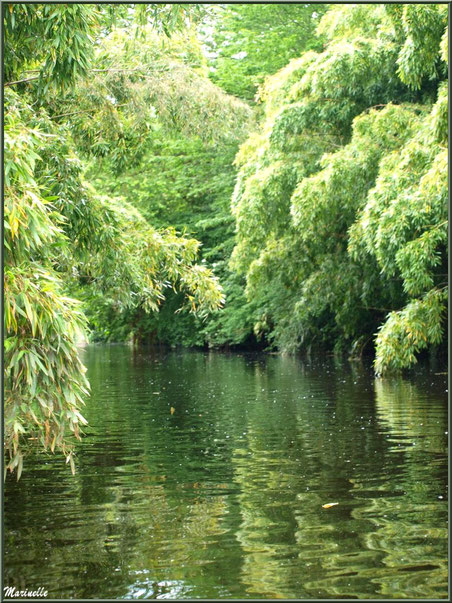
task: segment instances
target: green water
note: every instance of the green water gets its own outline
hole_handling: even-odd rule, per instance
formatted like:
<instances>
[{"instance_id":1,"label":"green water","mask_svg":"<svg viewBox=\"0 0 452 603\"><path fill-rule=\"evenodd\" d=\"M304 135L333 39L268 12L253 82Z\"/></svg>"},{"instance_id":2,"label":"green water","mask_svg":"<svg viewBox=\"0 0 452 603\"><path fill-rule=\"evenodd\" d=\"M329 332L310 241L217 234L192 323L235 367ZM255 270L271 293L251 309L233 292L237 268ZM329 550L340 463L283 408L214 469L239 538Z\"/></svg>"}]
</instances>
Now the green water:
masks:
<instances>
[{"instance_id":1,"label":"green water","mask_svg":"<svg viewBox=\"0 0 452 603\"><path fill-rule=\"evenodd\" d=\"M84 411L90 425L77 452L77 472L74 478L59 457L29 458L20 481L7 476L5 506L5 585L31 589L44 587L52 598L272 599L367 598L447 598L447 380L440 368L420 367L411 379L376 380L365 366L338 365L326 358L309 361L275 356L189 352L158 353L121 346L88 346L83 352L93 393ZM339 504L326 509L322 505L334 502Z\"/></svg>"}]
</instances>

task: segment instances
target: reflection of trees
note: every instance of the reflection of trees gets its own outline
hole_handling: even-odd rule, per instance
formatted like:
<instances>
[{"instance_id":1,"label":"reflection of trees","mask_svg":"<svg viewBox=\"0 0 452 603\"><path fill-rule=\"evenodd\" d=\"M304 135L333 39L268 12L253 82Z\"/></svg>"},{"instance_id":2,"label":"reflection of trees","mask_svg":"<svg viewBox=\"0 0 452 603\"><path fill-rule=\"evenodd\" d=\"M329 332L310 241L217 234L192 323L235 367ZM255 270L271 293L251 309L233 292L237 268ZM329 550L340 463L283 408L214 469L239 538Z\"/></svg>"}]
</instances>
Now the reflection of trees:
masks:
<instances>
[{"instance_id":1,"label":"reflection of trees","mask_svg":"<svg viewBox=\"0 0 452 603\"><path fill-rule=\"evenodd\" d=\"M234 515L229 516L225 500L231 489L231 470L228 460L232 443L241 434L245 407L235 404L232 413L221 402L222 396L231 396L231 382L238 396L246 388L252 368L237 372L237 360L233 355L223 363L213 355L198 354L168 355L142 353L134 356L126 346L106 346L85 351L93 393L86 410L90 425L78 455L78 471L74 480L64 473L64 467L53 466L44 490L36 496L22 497L26 479L21 480L16 544L9 544L19 558L22 546L26 546L20 520L33 507L46 508L45 500L54 493L57 501L59 494L56 483L61 478L71 491L42 538L34 538L44 514L37 513L30 522L29 559L39 570L40 576L48 576L56 591L68 596L124 595L124 585L133 583L138 590L141 584L151 584L157 593L173 593L172 581L189 585L189 590L198 587L205 594L228 596L231 591L218 585L218 576L226 576L241 564L241 553L233 535L237 521ZM39 562L41 545L46 538L52 554ZM11 575L24 571L20 559L15 567L11 558ZM78 525L66 524L68 517L83 518ZM63 539L67 539L67 548L60 554ZM173 417L168 411L172 404L177 408ZM80 585L76 594L70 590L74 583ZM71 567L84 579L74 578ZM181 385L185 380L193 387ZM55 503L46 506L55 509Z\"/></svg>"},{"instance_id":2,"label":"reflection of trees","mask_svg":"<svg viewBox=\"0 0 452 603\"><path fill-rule=\"evenodd\" d=\"M46 583L50 592L66 597L233 598L324 598L345 597L442 596L444 588L445 511L436 496L445 492L444 449L445 410L436 393L426 400L421 391L406 382L378 382L375 386L370 374L358 366L338 371L328 362L315 366L290 358L193 353L167 354L133 353L123 345L85 351L93 393L85 411L91 424L77 455L78 470L74 479L56 459L36 463L36 472L23 475L18 485L8 477L6 562L8 584L22 587ZM340 505L327 510L321 505L335 501Z\"/></svg>"},{"instance_id":3,"label":"reflection of trees","mask_svg":"<svg viewBox=\"0 0 452 603\"><path fill-rule=\"evenodd\" d=\"M128 490L136 476L132 476L121 485L116 484L116 500L94 505L81 505L80 498L74 497L72 504L68 501L60 514L48 515L40 504L34 513L36 524L41 524L41 528L25 534L18 528L8 530L7 551L15 547L20 555L20 565L28 561L33 563L32 573L19 571L12 560L8 565L9 575L8 584L20 587L24 579L27 589L33 584L41 584L43 580L52 596L73 597L120 596L134 574L146 581L151 578L157 584L168 579L185 580L193 570L199 571L199 567L211 563L208 547L224 532L220 524L225 510L225 496L208 497L201 492L197 496L179 497L177 504L161 484L151 484L135 487L133 502L128 500ZM83 579L74 581L74 572ZM74 583L80 585L78 590L74 589Z\"/></svg>"},{"instance_id":4,"label":"reflection of trees","mask_svg":"<svg viewBox=\"0 0 452 603\"><path fill-rule=\"evenodd\" d=\"M447 399L443 392L434 392L429 396L425 391L421 393L415 384L401 378L392 380L386 379L375 379L376 408L381 425L390 429L393 437L402 446L406 443L410 448L414 445L418 447L413 452L420 450L434 453L445 454L447 447L447 438L445 432L445 425L447 425Z\"/></svg>"},{"instance_id":5,"label":"reflection of trees","mask_svg":"<svg viewBox=\"0 0 452 603\"><path fill-rule=\"evenodd\" d=\"M236 469L235 479L240 487L241 493L239 497L242 522L236 534L245 554L241 574L241 580L250 595L258 595L271 598L293 598L298 595L293 582L293 549L295 521L291 502L296 493L295 487L292 496L286 494L295 483L293 472L293 463L278 450L269 451L262 447L262 438L250 427L248 434L249 447L246 452L238 449L233 458Z\"/></svg>"},{"instance_id":6,"label":"reflection of trees","mask_svg":"<svg viewBox=\"0 0 452 603\"><path fill-rule=\"evenodd\" d=\"M357 516L370 518L377 528L366 536L365 540L367 548L384 552L383 565L374 575L373 582L380 585L382 595L404 598L409 592L413 598L442 598L447 590L447 507L437 496L445 492L447 480L445 462L447 447L444 430L447 423L447 407L442 397L421 393L413 383L400 379L390 381L377 379L375 383L376 407L380 423L387 433L390 452L397 458L403 453L404 457L403 469L391 489L400 496L384 497L387 485L380 487L383 498L369 499L366 506L354 511ZM355 487L357 496L366 489L362 482L356 482ZM388 475L388 481L394 480L394 476Z\"/></svg>"},{"instance_id":7,"label":"reflection of trees","mask_svg":"<svg viewBox=\"0 0 452 603\"><path fill-rule=\"evenodd\" d=\"M445 418L441 412L432 430L431 416L423 416L423 446L413 447L395 430L376 422L375 407L370 396L372 381L356 366L351 378L339 379L332 373L327 386L321 387L315 371L308 372L304 380L297 371L290 393L268 369L256 377L256 406L254 414L247 414L247 445L236 449L232 460L235 466L235 478L241 489L240 504L242 523L237 535L245 554L241 580L250 594L276 598L351 597L396 596L440 596L447 592L445 584L444 551L445 522L438 513L438 505L427 503L433 479L426 479L426 459L409 457L424 450L440 452L435 439L444 432ZM265 387L268 374L275 391L284 391L283 401L275 406ZM409 397L412 431L414 423L413 390L398 393L398 400L403 408L404 395ZM329 511L322 509L322 504L336 499L340 504ZM439 459L438 468L445 465L443 456ZM401 563L400 551L407 555ZM271 415L271 429L268 424L267 415Z\"/></svg>"},{"instance_id":8,"label":"reflection of trees","mask_svg":"<svg viewBox=\"0 0 452 603\"><path fill-rule=\"evenodd\" d=\"M348 461L355 459L357 438L352 439L350 449L337 450L338 441L343 442L340 432L349 424L348 417L349 409L341 406L338 395L341 389L333 370L324 365L321 370L300 370L300 365L296 360L278 358L268 363L265 373L256 372L255 403L247 416L247 445L241 449L237 448L232 459L235 466L235 478L241 489L240 504L242 523L237 535L245 554L241 578L249 594L277 598L310 598L318 596L332 596L328 585L310 585L314 577L318 580L326 575L322 559L332 556L343 555L350 547L353 551L356 538L343 524L337 525L337 515L328 516L321 504L331 500L331 492L335 492L342 504L351 486L347 478ZM363 440L364 433L355 433ZM325 380L326 371L330 376Z\"/></svg>"}]
</instances>

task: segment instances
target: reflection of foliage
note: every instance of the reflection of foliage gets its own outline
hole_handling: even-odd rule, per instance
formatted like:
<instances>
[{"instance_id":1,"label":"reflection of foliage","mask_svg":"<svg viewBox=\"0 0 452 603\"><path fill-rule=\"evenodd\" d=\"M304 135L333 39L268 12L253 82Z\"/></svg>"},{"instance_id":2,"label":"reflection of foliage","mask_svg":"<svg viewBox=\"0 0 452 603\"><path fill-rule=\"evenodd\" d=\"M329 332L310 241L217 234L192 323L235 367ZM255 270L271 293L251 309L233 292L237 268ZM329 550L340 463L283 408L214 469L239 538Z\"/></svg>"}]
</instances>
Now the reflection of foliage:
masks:
<instances>
[{"instance_id":1,"label":"reflection of foliage","mask_svg":"<svg viewBox=\"0 0 452 603\"><path fill-rule=\"evenodd\" d=\"M384 551L382 566L368 573L374 583L379 585L381 594L395 598L405 598L408 590L416 599L425 596L425 584L421 577L423 572L428 571L430 597L441 597L448 581L448 568L447 561L437 556L438 545L448 540L447 527L438 527L438 501L429 504L416 504L416 499L413 495L393 498L384 498L360 511L360 517L378 517L370 520L376 524L376 530L366 535L365 539L366 547L371 550ZM425 501L426 491L419 496L419 500Z\"/></svg>"},{"instance_id":2,"label":"reflection of foliage","mask_svg":"<svg viewBox=\"0 0 452 603\"><path fill-rule=\"evenodd\" d=\"M447 415L447 409L437 405L433 408L421 394L416 386L408 381L401 379L375 379L376 407L381 424L388 427L394 436L406 440L406 445L411 454L419 451L444 454L447 443L443 427L443 422ZM414 441L417 448L411 448ZM438 420L432 421L433 416Z\"/></svg>"},{"instance_id":3,"label":"reflection of foliage","mask_svg":"<svg viewBox=\"0 0 452 603\"><path fill-rule=\"evenodd\" d=\"M446 479L444 431L447 423L442 390L425 383L377 381L377 413L371 394L374 378L362 367L334 369L332 361L316 366L285 357L186 352L161 354L115 345L85 348L84 355L93 394L84 411L89 422L83 444L77 445L77 463L80 468L73 479L52 457L47 463L38 457L33 471L24 474L19 485L8 475L6 507L16 509L5 516L8 583L16 584L21 576L46 576L53 592L83 598L102 595L108 583L109 596L122 597L133 590L172 596L178 584L186 598L300 597L308 599L383 596L403 583L406 596L444 595L442 566L447 548L445 533L447 505L435 496L444 493ZM326 510L321 505L334 501L340 504ZM391 418L391 405L400 412Z\"/></svg>"},{"instance_id":4,"label":"reflection of foliage","mask_svg":"<svg viewBox=\"0 0 452 603\"><path fill-rule=\"evenodd\" d=\"M358 519L371 521L376 529L365 536L366 547L371 550L384 551L383 566L372 573L373 581L379 584L383 595L402 598L408 590L416 597L425 596L425 586L418 572L428 571L431 597L442 596L448 577L447 562L436 554L440 543L447 540L447 529L439 519L446 511L438 497L443 491L441 466L436 462L436 457L446 455L447 437L443 431L448 409L425 398L414 384L404 380L375 379L376 406L380 423L383 429L387 430L392 453L397 459L403 454L409 461L405 470L396 481L392 493L386 482L375 486L380 496L372 499L367 496L367 486L362 479L354 481L353 495L366 501L365 506L356 508L352 514ZM434 477L434 482L426 479L426 470Z\"/></svg>"}]
</instances>

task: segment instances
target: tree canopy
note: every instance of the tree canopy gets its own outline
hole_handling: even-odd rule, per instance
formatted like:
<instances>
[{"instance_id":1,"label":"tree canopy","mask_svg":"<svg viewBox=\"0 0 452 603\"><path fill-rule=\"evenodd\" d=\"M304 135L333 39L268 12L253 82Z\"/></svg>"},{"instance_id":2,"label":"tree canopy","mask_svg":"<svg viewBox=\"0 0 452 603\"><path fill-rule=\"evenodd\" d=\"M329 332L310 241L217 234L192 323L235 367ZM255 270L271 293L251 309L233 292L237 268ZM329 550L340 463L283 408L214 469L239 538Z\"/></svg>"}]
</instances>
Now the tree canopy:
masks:
<instances>
[{"instance_id":1,"label":"tree canopy","mask_svg":"<svg viewBox=\"0 0 452 603\"><path fill-rule=\"evenodd\" d=\"M309 51L266 80L261 95L265 110L261 125L242 146L236 160L240 168L232 204L237 230L237 243L232 255L232 266L246 276L248 299L260 299L260 316L253 328L265 334L281 349L296 350L319 340L360 352L376 332L376 372L412 366L420 349L442 342L446 302L447 229L446 174L447 135L445 77L446 10L442 5L423 7L407 4L400 11L391 5L350 5L330 7L317 28L328 40L322 52Z\"/></svg>"},{"instance_id":2,"label":"tree canopy","mask_svg":"<svg viewBox=\"0 0 452 603\"><path fill-rule=\"evenodd\" d=\"M256 95L259 86L267 75L273 74L288 63L292 58L297 57L304 51L312 49L319 50L322 46L322 37L315 36L315 29L320 17L327 8L325 4L281 4L235 4L215 6L211 10L211 15L205 18L201 30L203 41L208 50L208 54L212 80L231 94L252 101Z\"/></svg>"}]
</instances>

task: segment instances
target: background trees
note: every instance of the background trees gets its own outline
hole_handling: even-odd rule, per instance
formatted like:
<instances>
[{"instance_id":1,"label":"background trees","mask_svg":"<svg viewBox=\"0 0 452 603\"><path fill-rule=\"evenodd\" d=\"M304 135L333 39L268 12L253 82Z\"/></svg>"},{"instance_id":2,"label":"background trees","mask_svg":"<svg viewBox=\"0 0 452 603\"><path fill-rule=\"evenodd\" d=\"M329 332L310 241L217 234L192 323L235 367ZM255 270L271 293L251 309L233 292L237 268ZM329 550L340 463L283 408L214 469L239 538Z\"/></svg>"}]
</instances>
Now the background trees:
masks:
<instances>
[{"instance_id":1,"label":"background trees","mask_svg":"<svg viewBox=\"0 0 452 603\"><path fill-rule=\"evenodd\" d=\"M243 5L227 5L211 7L210 15L205 16L199 27L208 50L211 79L231 94L252 101L266 76L274 73L284 66L293 58L310 49L321 50L323 39L315 34L315 29L321 16L328 7L322 4L293 5L289 4Z\"/></svg>"}]
</instances>

